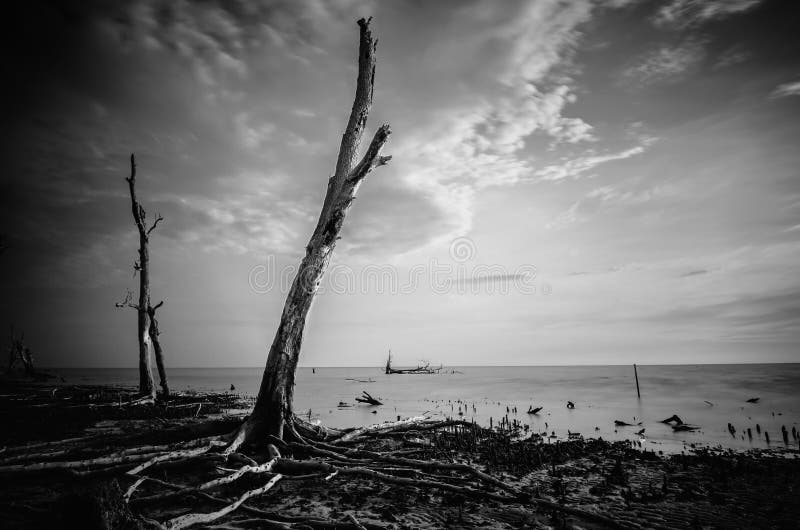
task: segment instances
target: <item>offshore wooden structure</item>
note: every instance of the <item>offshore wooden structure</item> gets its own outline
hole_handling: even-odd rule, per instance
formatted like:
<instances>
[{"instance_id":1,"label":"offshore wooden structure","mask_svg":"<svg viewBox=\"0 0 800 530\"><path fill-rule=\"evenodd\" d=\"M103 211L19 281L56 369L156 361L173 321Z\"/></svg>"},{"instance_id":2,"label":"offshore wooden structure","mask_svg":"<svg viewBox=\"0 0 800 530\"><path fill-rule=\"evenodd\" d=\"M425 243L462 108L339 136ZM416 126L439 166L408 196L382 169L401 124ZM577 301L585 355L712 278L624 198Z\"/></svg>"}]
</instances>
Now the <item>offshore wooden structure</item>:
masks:
<instances>
[{"instance_id":1,"label":"offshore wooden structure","mask_svg":"<svg viewBox=\"0 0 800 530\"><path fill-rule=\"evenodd\" d=\"M431 368L429 362L427 362L423 365L419 365L415 368L409 369L397 369L392 367L391 362L392 358L390 348L385 368L385 374L438 374L442 368L442 364L437 368Z\"/></svg>"}]
</instances>

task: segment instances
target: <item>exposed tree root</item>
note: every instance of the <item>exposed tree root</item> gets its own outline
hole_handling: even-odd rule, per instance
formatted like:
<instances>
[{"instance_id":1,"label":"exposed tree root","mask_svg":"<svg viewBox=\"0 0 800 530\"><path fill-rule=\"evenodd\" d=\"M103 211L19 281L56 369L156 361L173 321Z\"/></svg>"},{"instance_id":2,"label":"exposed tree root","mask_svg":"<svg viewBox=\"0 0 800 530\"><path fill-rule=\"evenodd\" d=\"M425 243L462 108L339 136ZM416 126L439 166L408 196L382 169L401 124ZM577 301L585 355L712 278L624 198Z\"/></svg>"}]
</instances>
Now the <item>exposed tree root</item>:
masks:
<instances>
[{"instance_id":1,"label":"exposed tree root","mask_svg":"<svg viewBox=\"0 0 800 530\"><path fill-rule=\"evenodd\" d=\"M110 453L102 456L109 458L119 458L132 455L155 454L166 451L173 451L177 449L184 449L191 448L212 443L220 439L220 436L212 436L175 444L146 445L134 447ZM38 462L64 456L71 453L90 452L101 452L110 448L94 448L87 446L82 446L76 445L67 448L45 453L30 453L13 455L0 459L0 465L6 465L18 462L34 461Z\"/></svg>"},{"instance_id":2,"label":"exposed tree root","mask_svg":"<svg viewBox=\"0 0 800 530\"><path fill-rule=\"evenodd\" d=\"M338 467L328 463L316 461L300 461L282 458L278 460L273 468L277 472L285 475L335 473L339 476L348 475L363 476L384 482L406 486L431 487L478 498L489 498L501 502L516 502L513 497L493 493L465 486L459 486L426 478L419 478L401 477L385 473L366 467Z\"/></svg>"},{"instance_id":3,"label":"exposed tree root","mask_svg":"<svg viewBox=\"0 0 800 530\"><path fill-rule=\"evenodd\" d=\"M352 513L348 513L347 516L350 521L360 530L366 530L366 529L358 520Z\"/></svg>"},{"instance_id":4,"label":"exposed tree root","mask_svg":"<svg viewBox=\"0 0 800 530\"><path fill-rule=\"evenodd\" d=\"M224 442L218 441L213 441L206 447L202 447L193 449L189 449L174 451L159 455L153 457L146 462L136 467L128 472L129 474L134 475L155 464L162 462L187 458L189 458L207 453L214 448L226 445Z\"/></svg>"},{"instance_id":5,"label":"exposed tree root","mask_svg":"<svg viewBox=\"0 0 800 530\"><path fill-rule=\"evenodd\" d=\"M154 453L144 453L119 456L107 456L74 461L37 462L24 464L16 464L0 466L0 474L5 474L40 471L58 469L71 469L98 466L118 465L135 463L150 459L155 458Z\"/></svg>"},{"instance_id":6,"label":"exposed tree root","mask_svg":"<svg viewBox=\"0 0 800 530\"><path fill-rule=\"evenodd\" d=\"M350 523L328 520L312 517L295 517L274 513L247 505L242 503L237 510L259 517L255 519L235 520L236 526L220 525L219 528L240 528L240 524L244 521L258 528L329 528L346 529L357 528ZM185 492L219 504L229 505L230 501L193 488L189 488L151 477L139 477L148 481L174 491ZM284 476L282 480L294 480L319 477L318 475L308 476L299 475L295 477ZM369 524L367 528L379 528L375 525ZM257 522L263 525L259 526Z\"/></svg>"},{"instance_id":7,"label":"exposed tree root","mask_svg":"<svg viewBox=\"0 0 800 530\"><path fill-rule=\"evenodd\" d=\"M164 527L170 530L179 530L197 524L203 524L212 522L228 514L235 510L249 498L263 494L270 490L283 476L278 474L270 479L266 484L259 488L247 491L242 495L233 503L217 511L208 513L192 513L169 520Z\"/></svg>"},{"instance_id":8,"label":"exposed tree root","mask_svg":"<svg viewBox=\"0 0 800 530\"><path fill-rule=\"evenodd\" d=\"M247 473L257 474L270 472L277 459L273 459L262 465L252 466L248 465L240 468L229 475L203 483L195 488L189 487L169 492L143 497L136 499L136 503L143 503L161 501L172 497L215 488L235 481Z\"/></svg>"},{"instance_id":9,"label":"exposed tree root","mask_svg":"<svg viewBox=\"0 0 800 530\"><path fill-rule=\"evenodd\" d=\"M280 480L332 479L336 477L358 477L393 485L438 490L461 496L510 504L535 505L614 528L626 527L607 517L539 498L532 498L515 487L471 464L412 458L403 455L409 451L381 452L341 445L376 436L389 436L403 433L422 432L446 428L481 429L473 424L459 421L439 421L418 417L351 430L330 443L301 435L298 430L308 430L301 424L297 430L293 422L287 422L287 435L297 441L287 442L275 440L286 450L315 457L323 460L297 460L280 456L274 445L267 445L270 459L261 464L233 450L242 446L222 441L238 437L213 436L172 444L146 445L128 448L101 456L79 460L65 461L29 462L37 458L54 458L68 454L75 449L57 449L44 453L17 454L6 458L5 462L22 459L29 463L0 465L0 473L17 473L48 469L68 469L79 475L107 472L114 474L125 472L134 481L123 495L124 501L138 507L183 496L196 496L224 505L221 509L208 513L192 513L175 517L163 523L164 528L185 528L192 525L212 523L239 509L257 517L263 528L292 528L302 526L323 527L327 524L342 525L332 521L286 521L244 504L248 499L266 493ZM223 469L226 474L194 486L174 484L151 477L138 475L155 466L184 466L209 459L245 464L235 469ZM274 474L263 486L246 491L233 501L209 494L210 490L235 483L244 475ZM170 490L136 497L135 493L148 481ZM347 521L348 527L357 529L366 527L356 519ZM57 448L57 443L42 447Z\"/></svg>"},{"instance_id":10,"label":"exposed tree root","mask_svg":"<svg viewBox=\"0 0 800 530\"><path fill-rule=\"evenodd\" d=\"M334 444L350 442L369 433L374 434L376 433L389 432L398 427L406 427L410 425L415 425L422 424L427 418L423 416L418 416L394 422L389 422L371 425L358 428L344 434L330 442Z\"/></svg>"},{"instance_id":11,"label":"exposed tree root","mask_svg":"<svg viewBox=\"0 0 800 530\"><path fill-rule=\"evenodd\" d=\"M140 477L135 483L128 488L123 496L123 501L128 502L135 491L146 479L148 477Z\"/></svg>"},{"instance_id":12,"label":"exposed tree root","mask_svg":"<svg viewBox=\"0 0 800 530\"><path fill-rule=\"evenodd\" d=\"M362 460L353 460L335 452L311 446L302 448L311 453L337 459L343 459L352 463L361 463L375 461L390 463L425 470L443 470L460 471L472 475L476 478L498 487L515 496L519 496L520 492L515 488L494 477L485 473L470 465L459 463L448 463L389 456L366 450L349 450L349 454L361 456Z\"/></svg>"}]
</instances>

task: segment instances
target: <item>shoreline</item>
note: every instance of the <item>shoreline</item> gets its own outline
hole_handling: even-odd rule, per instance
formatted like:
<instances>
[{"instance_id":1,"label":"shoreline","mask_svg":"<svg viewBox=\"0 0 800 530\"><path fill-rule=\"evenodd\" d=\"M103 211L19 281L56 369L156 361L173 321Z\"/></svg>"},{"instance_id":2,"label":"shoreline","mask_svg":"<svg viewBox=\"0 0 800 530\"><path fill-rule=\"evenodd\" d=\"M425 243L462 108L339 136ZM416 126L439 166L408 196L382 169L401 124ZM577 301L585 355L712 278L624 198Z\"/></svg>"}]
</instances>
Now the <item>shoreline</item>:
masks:
<instances>
[{"instance_id":1,"label":"shoreline","mask_svg":"<svg viewBox=\"0 0 800 530\"><path fill-rule=\"evenodd\" d=\"M523 372L468 370L457 375L446 374L428 377L376 375L375 370L321 369L316 373L299 371L294 401L295 411L307 420L338 428L395 420L397 416L410 417L425 413L443 419L458 417L485 427L494 427L504 421L550 439L566 440L577 432L585 437L640 442L649 449L669 454L705 447L744 451L758 448L780 452L785 448L797 448L798 406L788 397L800 375L795 369L787 379L785 373L775 374L773 370L752 371L739 369L720 374L715 370L705 369L693 372L680 369L646 371L640 367L644 387L642 397L637 400L633 370L607 367L603 370L530 370ZM235 370L221 371L175 369L171 372L170 383L173 389L187 392L226 393L232 387L241 395L256 394L261 372ZM54 380L53 384L113 384L124 388L138 383L136 370L118 371L97 370L86 372L60 373L68 379L64 383ZM353 398L365 390L380 398L384 406L371 408L355 402ZM675 415L698 429L681 431L661 421ZM783 429L794 432L784 444ZM538 414L526 414L531 407L544 409ZM758 403L747 402L752 397L761 397ZM575 402L575 407L569 411L569 402Z\"/></svg>"},{"instance_id":2,"label":"shoreline","mask_svg":"<svg viewBox=\"0 0 800 530\"><path fill-rule=\"evenodd\" d=\"M800 462L796 451L776 452L760 450L738 451L699 449L691 454L663 456L631 447L629 443L587 438L546 443L532 439L518 440L506 433L455 425L434 430L366 437L357 450L413 457L424 462L464 462L481 469L524 493L526 499L510 502L493 498L487 489L485 498L358 477L307 481L285 480L263 497L254 498L222 520L230 528L253 528L254 510L269 511L273 520L290 525L312 520L312 527L325 527L323 520L345 529L351 513L365 528L440 527L557 527L606 528L614 521L621 527L684 527L791 526L800 516L792 492L800 488ZM205 512L218 508L221 502L191 495L167 497L164 502L135 500L160 495L158 486L142 486L128 503L119 500L133 483L123 469L105 470L89 465L68 470L8 471L15 464L87 460L108 453L167 443L185 443L199 437L221 436L234 430L243 417L227 411L246 408L250 400L232 393L180 394L165 403L135 405L132 389L103 385L66 385L53 392L46 384L4 380L0 389L0 413L7 428L1 438L0 471L5 477L0 493L6 500L0 513L9 528L31 528L78 522L89 529L94 511L115 518L112 527L145 528L150 520L163 521L186 511ZM205 463L199 468L165 467L156 474L175 483L190 483L201 476L219 475ZM286 447L302 462L315 456L302 449ZM258 477L242 478L247 485L259 485ZM223 488L217 497L234 498L235 494ZM257 451L251 456L260 462L268 457ZM85 506L76 515L69 505ZM586 520L586 513L598 515L597 520ZM439 477L455 485L455 477ZM542 508L552 502L556 508ZM740 506L733 511L725 505Z\"/></svg>"}]
</instances>

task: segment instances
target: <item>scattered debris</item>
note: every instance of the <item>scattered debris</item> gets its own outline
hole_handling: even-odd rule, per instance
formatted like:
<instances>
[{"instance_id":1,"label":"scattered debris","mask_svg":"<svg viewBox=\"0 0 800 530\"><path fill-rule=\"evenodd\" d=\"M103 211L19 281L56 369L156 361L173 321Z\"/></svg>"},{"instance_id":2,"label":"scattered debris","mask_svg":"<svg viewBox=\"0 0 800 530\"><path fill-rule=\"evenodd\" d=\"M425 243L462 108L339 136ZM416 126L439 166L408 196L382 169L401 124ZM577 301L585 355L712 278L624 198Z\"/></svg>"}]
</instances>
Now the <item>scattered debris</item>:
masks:
<instances>
[{"instance_id":1,"label":"scattered debris","mask_svg":"<svg viewBox=\"0 0 800 530\"><path fill-rule=\"evenodd\" d=\"M661 419L661 423L668 424L674 422L678 425L680 425L684 424L683 420L678 416L674 415L666 419L662 420Z\"/></svg>"},{"instance_id":2,"label":"scattered debris","mask_svg":"<svg viewBox=\"0 0 800 530\"><path fill-rule=\"evenodd\" d=\"M683 423L681 424L673 425L671 426L673 430L673 431L677 432L690 431L695 431L699 429L699 427L688 424Z\"/></svg>"}]
</instances>

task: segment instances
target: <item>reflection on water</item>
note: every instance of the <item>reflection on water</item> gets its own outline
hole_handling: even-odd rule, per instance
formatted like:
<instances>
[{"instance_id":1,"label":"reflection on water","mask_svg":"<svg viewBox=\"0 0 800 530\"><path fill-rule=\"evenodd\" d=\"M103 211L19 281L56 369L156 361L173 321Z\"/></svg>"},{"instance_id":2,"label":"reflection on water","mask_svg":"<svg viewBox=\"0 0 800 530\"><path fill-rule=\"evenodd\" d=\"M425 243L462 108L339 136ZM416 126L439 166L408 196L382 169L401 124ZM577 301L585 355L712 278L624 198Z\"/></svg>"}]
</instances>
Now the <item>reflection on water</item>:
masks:
<instances>
[{"instance_id":1,"label":"reflection on water","mask_svg":"<svg viewBox=\"0 0 800 530\"><path fill-rule=\"evenodd\" d=\"M494 424L510 410L509 417L529 426L536 432L554 432L565 439L568 430L592 437L639 440L636 431L645 428L644 445L650 449L679 452L686 444L720 445L732 448L768 447L762 434L769 431L772 447L782 447L781 425L790 432L800 419L800 403L795 394L800 378L800 364L726 365L638 366L642 400L637 399L632 366L556 367L447 367L460 373L442 373L438 375L385 375L380 368L317 368L314 374L310 367L298 370L294 409L299 413L311 411L312 419L337 427L360 425L429 413L435 417L457 416L460 401L467 404L463 418L488 426L491 417ZM202 369L169 369L170 384L176 390L227 391L232 383L238 392L255 395L261 378L262 368L236 368ZM58 370L71 383L111 383L135 385L138 380L136 369L65 370ZM360 405L341 409L336 406L341 401L352 403L364 389L385 403L379 408ZM697 432L673 432L670 427L658 422L674 414L680 416L685 422L700 426ZM545 407L538 415L527 415L529 405ZM614 428L615 419L642 426ZM375 383L361 383L347 379L373 379ZM728 432L728 422L736 428L735 437ZM573 401L576 406L572 411L566 408L567 401ZM753 440L748 440L747 427L752 429ZM758 403L746 403L752 397L760 398ZM789 445L798 446L789 434ZM756 423L761 427L761 436L756 433Z\"/></svg>"}]
</instances>

